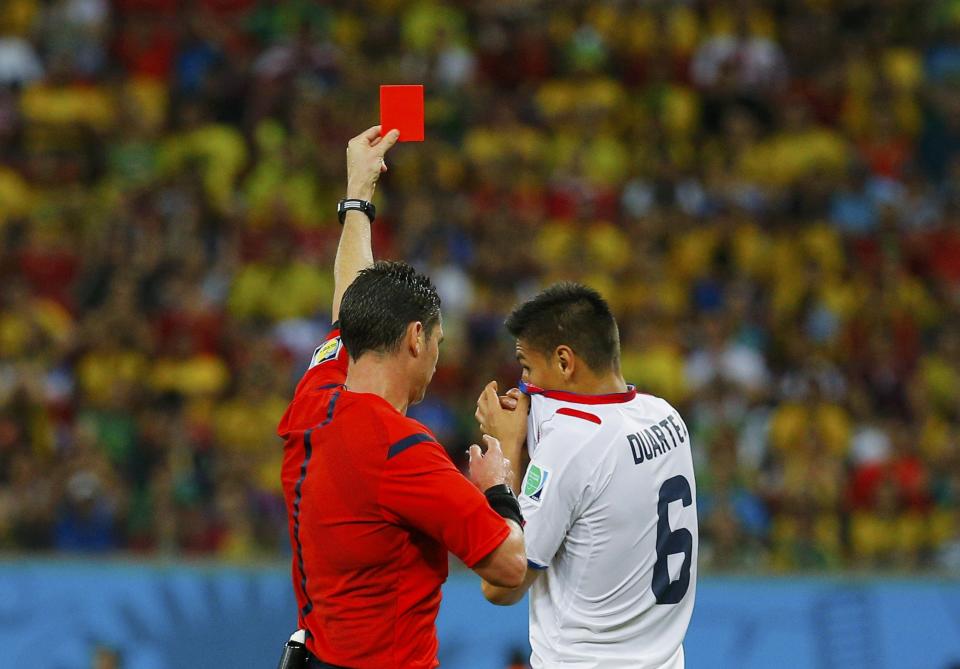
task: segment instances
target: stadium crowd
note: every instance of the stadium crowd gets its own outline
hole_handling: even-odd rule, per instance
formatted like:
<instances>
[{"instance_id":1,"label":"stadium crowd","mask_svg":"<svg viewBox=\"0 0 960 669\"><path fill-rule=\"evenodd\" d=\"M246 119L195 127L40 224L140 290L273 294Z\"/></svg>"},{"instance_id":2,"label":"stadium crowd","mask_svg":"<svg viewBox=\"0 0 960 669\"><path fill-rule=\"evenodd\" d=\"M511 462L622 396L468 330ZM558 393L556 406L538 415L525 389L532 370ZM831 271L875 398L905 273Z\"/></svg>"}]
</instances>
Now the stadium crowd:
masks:
<instances>
[{"instance_id":1,"label":"stadium crowd","mask_svg":"<svg viewBox=\"0 0 960 669\"><path fill-rule=\"evenodd\" d=\"M518 298L557 278L578 279L599 288L617 310L627 380L680 406L695 437L703 564L708 569L960 568L960 3L956 0L692 0L632 2L203 0L6 0L0 4L0 549L267 558L288 550L278 471L282 446L273 433L294 385L327 329L345 140L376 121L380 83L425 83L428 142L398 146L380 188L376 255L407 259L433 276L443 299L446 342L428 399L411 413L431 426L457 461L477 435L472 419L476 395L490 377L508 387L520 375L501 319Z\"/></svg>"}]
</instances>

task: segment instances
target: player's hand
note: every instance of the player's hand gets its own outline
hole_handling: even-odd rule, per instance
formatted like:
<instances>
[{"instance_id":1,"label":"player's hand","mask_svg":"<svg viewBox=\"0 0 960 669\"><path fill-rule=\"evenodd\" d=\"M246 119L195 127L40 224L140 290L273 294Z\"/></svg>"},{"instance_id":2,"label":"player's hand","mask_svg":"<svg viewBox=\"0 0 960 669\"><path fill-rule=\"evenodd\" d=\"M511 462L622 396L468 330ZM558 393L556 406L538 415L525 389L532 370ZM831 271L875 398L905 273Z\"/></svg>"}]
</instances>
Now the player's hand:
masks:
<instances>
[{"instance_id":1,"label":"player's hand","mask_svg":"<svg viewBox=\"0 0 960 669\"><path fill-rule=\"evenodd\" d=\"M381 126L375 125L349 141L346 153L347 167L347 198L352 198L372 201L377 182L381 173L386 172L385 154L399 139L399 130L392 130L382 137L380 136Z\"/></svg>"},{"instance_id":2,"label":"player's hand","mask_svg":"<svg viewBox=\"0 0 960 669\"><path fill-rule=\"evenodd\" d=\"M512 467L509 459L505 457L499 441L495 438L484 434L483 440L487 448L485 454L477 444L471 445L468 452L469 456L469 471L470 479L482 493L494 485L509 484L512 477Z\"/></svg>"},{"instance_id":3,"label":"player's hand","mask_svg":"<svg viewBox=\"0 0 960 669\"><path fill-rule=\"evenodd\" d=\"M512 388L504 395L499 396L500 405L503 409L511 411L516 409L524 394L517 388Z\"/></svg>"},{"instance_id":4,"label":"player's hand","mask_svg":"<svg viewBox=\"0 0 960 669\"><path fill-rule=\"evenodd\" d=\"M497 381L490 381L478 398L475 416L483 433L491 435L500 441L507 456L515 461L519 461L521 450L526 438L527 418L529 411L529 398L518 390L512 389L502 399L497 393Z\"/></svg>"}]
</instances>

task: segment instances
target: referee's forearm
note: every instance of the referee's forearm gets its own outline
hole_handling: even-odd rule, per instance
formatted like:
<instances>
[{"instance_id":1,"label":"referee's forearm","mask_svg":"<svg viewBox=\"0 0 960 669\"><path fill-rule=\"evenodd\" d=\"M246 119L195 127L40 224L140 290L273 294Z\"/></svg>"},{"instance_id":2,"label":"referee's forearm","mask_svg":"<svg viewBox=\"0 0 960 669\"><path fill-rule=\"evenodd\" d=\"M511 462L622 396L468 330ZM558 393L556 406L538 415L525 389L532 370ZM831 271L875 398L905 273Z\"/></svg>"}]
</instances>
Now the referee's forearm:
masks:
<instances>
[{"instance_id":1,"label":"referee's forearm","mask_svg":"<svg viewBox=\"0 0 960 669\"><path fill-rule=\"evenodd\" d=\"M350 210L346 213L334 265L334 292L332 308L332 321L338 320L341 301L344 293L360 271L373 263L371 224L365 213L355 210Z\"/></svg>"},{"instance_id":2,"label":"referee's forearm","mask_svg":"<svg viewBox=\"0 0 960 669\"><path fill-rule=\"evenodd\" d=\"M387 170L384 155L399 139L399 131L393 130L382 136L380 126L373 126L349 141L346 153L347 177L346 200L372 201L379 176ZM334 266L334 291L332 309L332 317L335 322L339 319L339 311L344 293L361 270L373 263L371 236L371 222L364 211L348 210L342 219L343 225Z\"/></svg>"},{"instance_id":3,"label":"referee's forearm","mask_svg":"<svg viewBox=\"0 0 960 669\"><path fill-rule=\"evenodd\" d=\"M508 588L517 587L522 584L527 571L527 562L523 532L519 524L509 519L504 519L510 531L506 538L488 555L473 566L473 570L479 575L484 582L493 586Z\"/></svg>"},{"instance_id":4,"label":"referee's forearm","mask_svg":"<svg viewBox=\"0 0 960 669\"><path fill-rule=\"evenodd\" d=\"M494 580L480 572L482 593L487 600L495 605L506 606L519 602L537 577L538 573L536 569L528 568L522 530L519 525L511 520L506 520L511 529L511 534L502 546L508 551L516 551L515 558L522 560L522 572L511 577L511 582L507 583L501 580Z\"/></svg>"}]
</instances>

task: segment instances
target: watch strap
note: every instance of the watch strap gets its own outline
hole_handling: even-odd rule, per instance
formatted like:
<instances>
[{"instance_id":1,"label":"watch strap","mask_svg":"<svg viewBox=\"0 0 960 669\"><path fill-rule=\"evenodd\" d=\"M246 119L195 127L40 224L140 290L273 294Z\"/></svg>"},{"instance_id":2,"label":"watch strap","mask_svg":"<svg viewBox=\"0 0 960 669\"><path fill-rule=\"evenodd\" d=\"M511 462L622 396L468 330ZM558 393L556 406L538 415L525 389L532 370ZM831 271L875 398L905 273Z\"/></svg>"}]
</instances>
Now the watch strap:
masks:
<instances>
[{"instance_id":1,"label":"watch strap","mask_svg":"<svg viewBox=\"0 0 960 669\"><path fill-rule=\"evenodd\" d=\"M346 198L339 201L337 209L338 213L338 217L341 225L344 224L346 213L351 210L359 211L363 213L367 216L371 223L375 220L376 210L375 206L370 202L362 199Z\"/></svg>"}]
</instances>

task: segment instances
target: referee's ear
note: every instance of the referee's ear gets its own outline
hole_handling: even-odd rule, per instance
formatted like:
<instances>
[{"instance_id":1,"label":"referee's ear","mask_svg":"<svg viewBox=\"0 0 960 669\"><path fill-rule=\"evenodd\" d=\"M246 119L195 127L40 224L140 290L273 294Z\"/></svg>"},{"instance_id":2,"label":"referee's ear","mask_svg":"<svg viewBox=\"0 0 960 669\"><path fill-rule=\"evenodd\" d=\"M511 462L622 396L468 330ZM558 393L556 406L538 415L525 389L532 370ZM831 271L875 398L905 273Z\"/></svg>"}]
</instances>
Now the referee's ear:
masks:
<instances>
[{"instance_id":1,"label":"referee's ear","mask_svg":"<svg viewBox=\"0 0 960 669\"><path fill-rule=\"evenodd\" d=\"M404 343L412 356L419 357L424 354L426 346L426 333L422 322L418 321L412 321L407 327L404 336Z\"/></svg>"}]
</instances>

